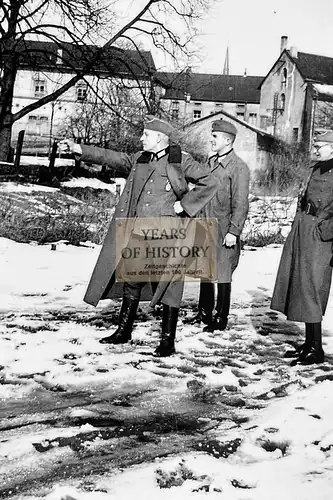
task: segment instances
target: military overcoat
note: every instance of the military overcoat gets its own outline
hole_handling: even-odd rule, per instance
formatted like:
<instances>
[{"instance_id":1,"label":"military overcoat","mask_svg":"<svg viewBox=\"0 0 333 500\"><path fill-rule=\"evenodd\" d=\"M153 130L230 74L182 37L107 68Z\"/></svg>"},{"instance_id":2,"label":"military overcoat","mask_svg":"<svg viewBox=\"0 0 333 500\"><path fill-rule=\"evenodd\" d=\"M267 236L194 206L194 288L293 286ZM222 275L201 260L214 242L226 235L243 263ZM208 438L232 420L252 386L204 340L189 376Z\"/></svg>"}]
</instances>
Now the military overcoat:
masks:
<instances>
[{"instance_id":1,"label":"military overcoat","mask_svg":"<svg viewBox=\"0 0 333 500\"><path fill-rule=\"evenodd\" d=\"M208 159L208 167L214 177L217 187L217 191L215 195L207 205L203 209L202 213L205 217L217 219L217 282L222 283L232 282L232 275L238 264L241 246L240 243L240 236L248 213L249 203L248 199L250 174L249 169L245 162L238 157L234 150L226 155L219 158L216 155ZM233 247L228 248L222 244L227 233L231 233L237 237L237 244Z\"/></svg>"},{"instance_id":2,"label":"military overcoat","mask_svg":"<svg viewBox=\"0 0 333 500\"><path fill-rule=\"evenodd\" d=\"M332 272L331 262L332 256L333 226L333 160L313 164L311 176L305 189L305 194L300 197L295 217L291 229L284 246L280 262L270 308L286 314L288 320L310 323L321 322L326 309L330 289Z\"/></svg>"},{"instance_id":3,"label":"military overcoat","mask_svg":"<svg viewBox=\"0 0 333 500\"><path fill-rule=\"evenodd\" d=\"M101 164L105 164L127 176L127 181L117 205L84 298L85 302L96 306L100 299L112 298L115 296L113 288L116 284L119 292L119 285L115 283L115 270L119 262L116 258L116 220L122 218L135 217L137 204L141 193L145 186L149 182L156 167L155 161L142 161L142 153L131 155L101 148L82 145L82 153L81 160ZM190 155L183 153L176 163L167 155L160 159L159 162L164 162L167 176L172 189L170 195L174 197L174 201L181 200L182 207L188 216L193 217L209 202L216 192L216 185L213 177L207 168L194 161ZM164 283L160 283L156 292L159 301L173 307L179 307L182 296L182 285L177 287L178 283L172 283L167 288ZM164 212L161 206L161 216L176 216L175 212L171 213L169 208ZM193 190L188 189L188 182L196 185ZM153 305L158 301L153 299Z\"/></svg>"}]
</instances>

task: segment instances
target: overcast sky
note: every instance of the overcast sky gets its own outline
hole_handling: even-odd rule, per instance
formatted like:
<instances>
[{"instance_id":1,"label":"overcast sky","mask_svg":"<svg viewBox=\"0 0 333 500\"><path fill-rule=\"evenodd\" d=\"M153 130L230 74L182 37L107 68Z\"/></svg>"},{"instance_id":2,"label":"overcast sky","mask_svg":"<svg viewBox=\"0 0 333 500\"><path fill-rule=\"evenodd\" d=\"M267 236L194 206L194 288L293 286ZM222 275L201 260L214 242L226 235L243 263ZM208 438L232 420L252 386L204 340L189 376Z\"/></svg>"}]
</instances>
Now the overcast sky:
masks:
<instances>
[{"instance_id":1,"label":"overcast sky","mask_svg":"<svg viewBox=\"0 0 333 500\"><path fill-rule=\"evenodd\" d=\"M245 67L249 75L265 75L279 55L281 35L288 35L288 47L295 46L299 51L325 55L333 57L333 0L215 0L215 5L201 22L200 27L202 34L199 39L202 62L192 67L194 71L214 73L222 73L227 45L229 48L230 74L243 74ZM158 67L164 64L163 58L153 51L155 62Z\"/></svg>"}]
</instances>

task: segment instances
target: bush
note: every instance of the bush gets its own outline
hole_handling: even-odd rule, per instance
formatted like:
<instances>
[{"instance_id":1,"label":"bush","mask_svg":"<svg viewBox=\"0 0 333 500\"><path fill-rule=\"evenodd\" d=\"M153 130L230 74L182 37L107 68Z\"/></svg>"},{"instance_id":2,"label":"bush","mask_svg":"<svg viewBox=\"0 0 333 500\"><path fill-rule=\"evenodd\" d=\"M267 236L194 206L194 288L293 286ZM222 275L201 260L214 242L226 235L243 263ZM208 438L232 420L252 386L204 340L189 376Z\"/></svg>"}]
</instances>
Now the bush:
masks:
<instances>
[{"instance_id":1,"label":"bush","mask_svg":"<svg viewBox=\"0 0 333 500\"><path fill-rule=\"evenodd\" d=\"M98 195L85 193L85 202L69 198L58 192L40 195L42 193L36 193L34 201L39 203L33 205L33 209L25 204L19 205L10 197L1 200L0 217L0 237L6 237L18 242L26 242L35 241L41 244L63 240L67 240L70 244L77 245L81 242L90 241L101 245L108 228L116 201L115 197L108 191ZM36 206L42 206L43 210L36 211Z\"/></svg>"},{"instance_id":2,"label":"bush","mask_svg":"<svg viewBox=\"0 0 333 500\"><path fill-rule=\"evenodd\" d=\"M266 194L270 193L295 195L299 190L299 186L306 176L311 160L309 152L304 150L303 146L299 144L289 145L278 141L272 148L269 160L267 167L256 171L253 181L253 192L257 193L265 190Z\"/></svg>"},{"instance_id":3,"label":"bush","mask_svg":"<svg viewBox=\"0 0 333 500\"><path fill-rule=\"evenodd\" d=\"M251 231L246 237L246 238L242 243L242 247L246 245L254 247L263 247L270 244L282 244L285 242L285 238L282 234L280 229L276 231L268 231L262 232L259 230L255 231Z\"/></svg>"}]
</instances>

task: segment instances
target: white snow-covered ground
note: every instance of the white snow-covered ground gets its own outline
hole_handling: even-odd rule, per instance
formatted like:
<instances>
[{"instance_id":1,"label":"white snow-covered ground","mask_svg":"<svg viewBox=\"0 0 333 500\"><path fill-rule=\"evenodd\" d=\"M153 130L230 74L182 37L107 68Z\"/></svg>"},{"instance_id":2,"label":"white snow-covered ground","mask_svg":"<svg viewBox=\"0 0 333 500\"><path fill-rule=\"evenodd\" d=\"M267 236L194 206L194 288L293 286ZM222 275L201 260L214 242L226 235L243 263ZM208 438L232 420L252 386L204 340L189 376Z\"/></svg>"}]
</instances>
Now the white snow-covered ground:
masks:
<instances>
[{"instance_id":1,"label":"white snow-covered ground","mask_svg":"<svg viewBox=\"0 0 333 500\"><path fill-rule=\"evenodd\" d=\"M46 496L48 500L69 499L103 500L110 498L166 499L217 498L256 500L278 499L293 500L331 500L333 488L333 404L332 327L333 305L331 301L324 323L324 346L329 361L318 367L291 367L282 355L290 339L297 339L299 325L291 324L269 310L269 301L281 252L281 246L245 250L235 276L232 299L232 311L229 329L221 334L204 334L200 328L185 325L180 318L177 340L177 354L158 363L151 357L143 353L143 348L152 352L158 341L158 320L139 321L133 335L133 344L111 348L100 345L97 340L109 332L104 325L70 320L72 316L88 319L119 307L115 302L103 301L96 310L81 301L99 250L93 245L81 248L58 244L54 252L49 245L20 244L6 239L0 239L0 309L1 319L0 352L1 377L0 394L2 408L14 403L38 402L39 388L72 392L81 391L86 395L105 390L116 394L140 388L160 387L159 405L164 399L167 411L172 403L176 412L178 400L198 390L218 399L214 411L219 411L219 398L237 393L239 398L263 401L265 408L248 410L232 407L234 411L250 417L246 422L235 425L206 418L207 424L214 424L214 439L221 443L239 438L242 444L227 458L198 451L182 454L127 468L89 476L93 488L76 479L59 480L51 487L31 496L15 491L15 498L35 499ZM0 440L0 465L5 482L27 470L43 468L52 457L62 460L66 448L54 449L41 455L31 444L37 441L47 442L62 435L74 435L86 428L45 428L36 426L31 434L12 430ZM198 290L198 284L188 282L183 302L187 308L194 305ZM94 411L85 409L68 409L70 415ZM67 320L57 320L57 314L67 316ZM226 352L233 363L228 366ZM198 363L209 358L209 363Z\"/></svg>"}]
</instances>

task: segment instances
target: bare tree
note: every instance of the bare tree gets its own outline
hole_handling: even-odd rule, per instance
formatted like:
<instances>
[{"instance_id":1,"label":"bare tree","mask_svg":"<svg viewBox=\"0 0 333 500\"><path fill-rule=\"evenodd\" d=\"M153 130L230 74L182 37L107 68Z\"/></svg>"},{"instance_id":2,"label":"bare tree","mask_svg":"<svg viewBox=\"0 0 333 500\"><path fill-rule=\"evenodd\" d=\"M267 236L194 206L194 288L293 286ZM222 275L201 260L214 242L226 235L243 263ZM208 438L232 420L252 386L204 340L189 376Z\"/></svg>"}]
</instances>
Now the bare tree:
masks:
<instances>
[{"instance_id":1,"label":"bare tree","mask_svg":"<svg viewBox=\"0 0 333 500\"><path fill-rule=\"evenodd\" d=\"M333 129L333 101L316 101L315 113L314 124L316 128Z\"/></svg>"},{"instance_id":2,"label":"bare tree","mask_svg":"<svg viewBox=\"0 0 333 500\"><path fill-rule=\"evenodd\" d=\"M104 0L1 0L0 5L0 160L7 160L11 139L13 123L33 111L58 98L88 74L92 73L108 49L115 46L121 47L125 43L130 44L133 50L139 50L142 45L149 43L168 54L176 60L182 55L188 57L191 49L195 32L195 22L207 8L210 0L142 0L142 9L122 25L117 11L125 0L114 0L111 4ZM37 39L54 42L66 64L70 64L68 41L80 48L89 43L104 40L104 44L100 44L96 50L90 51L82 50L80 54L80 65L72 63L73 76L55 90L15 112L12 109L15 81L21 64L32 56L31 39ZM48 57L44 49L44 55L36 54L42 57ZM124 64L130 66L125 57ZM117 57L121 57L120 50Z\"/></svg>"},{"instance_id":3,"label":"bare tree","mask_svg":"<svg viewBox=\"0 0 333 500\"><path fill-rule=\"evenodd\" d=\"M75 112L67 117L58 130L59 135L76 139L80 139L86 144L93 144L101 147L124 151L131 153L137 150L140 145L139 139L142 132L143 115L146 108L145 103L145 99L143 99L139 90L132 87L128 88L123 85L109 83L103 90L88 93L86 100L76 107Z\"/></svg>"}]
</instances>

